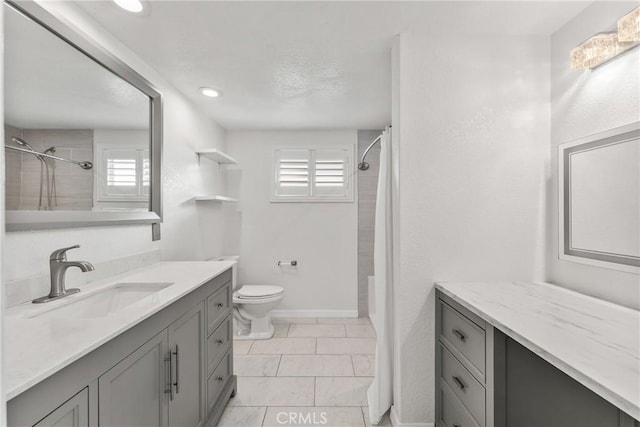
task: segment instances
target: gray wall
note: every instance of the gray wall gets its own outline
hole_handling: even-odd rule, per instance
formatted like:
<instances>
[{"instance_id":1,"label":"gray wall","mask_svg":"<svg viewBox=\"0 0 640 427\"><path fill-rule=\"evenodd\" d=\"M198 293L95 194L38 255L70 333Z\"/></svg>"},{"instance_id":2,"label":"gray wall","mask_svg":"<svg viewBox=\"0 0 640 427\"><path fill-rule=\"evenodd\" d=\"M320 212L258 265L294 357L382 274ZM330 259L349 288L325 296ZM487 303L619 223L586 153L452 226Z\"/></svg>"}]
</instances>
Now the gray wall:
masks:
<instances>
[{"instance_id":1,"label":"gray wall","mask_svg":"<svg viewBox=\"0 0 640 427\"><path fill-rule=\"evenodd\" d=\"M368 277L374 274L373 250L374 238L374 224L379 162L380 147L377 143L367 155L366 162L370 164L370 168L365 171L357 169L358 175L358 313L360 317L368 314ZM373 140L381 134L382 130L358 130L358 162L364 151Z\"/></svg>"}]
</instances>

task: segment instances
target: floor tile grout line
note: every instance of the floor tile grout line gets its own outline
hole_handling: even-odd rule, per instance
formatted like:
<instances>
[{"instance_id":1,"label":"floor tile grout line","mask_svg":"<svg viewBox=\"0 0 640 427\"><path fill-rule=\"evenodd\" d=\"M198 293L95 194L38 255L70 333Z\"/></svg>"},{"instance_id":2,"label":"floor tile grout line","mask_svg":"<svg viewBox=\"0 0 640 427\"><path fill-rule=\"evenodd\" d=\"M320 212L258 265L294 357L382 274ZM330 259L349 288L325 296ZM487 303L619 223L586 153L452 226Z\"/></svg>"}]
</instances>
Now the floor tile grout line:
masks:
<instances>
[{"instance_id":1,"label":"floor tile grout line","mask_svg":"<svg viewBox=\"0 0 640 427\"><path fill-rule=\"evenodd\" d=\"M351 364L353 373L353 376L356 377L355 369L355 365L353 357L354 357L354 355L350 355Z\"/></svg>"},{"instance_id":2,"label":"floor tile grout line","mask_svg":"<svg viewBox=\"0 0 640 427\"><path fill-rule=\"evenodd\" d=\"M265 408L262 420L261 426L264 426L264 424L266 420L266 415L269 409L269 406L265 406Z\"/></svg>"},{"instance_id":3,"label":"floor tile grout line","mask_svg":"<svg viewBox=\"0 0 640 427\"><path fill-rule=\"evenodd\" d=\"M275 376L278 377L280 367L282 360L282 355L283 357L282 353L279 358L278 365L277 367Z\"/></svg>"}]
</instances>

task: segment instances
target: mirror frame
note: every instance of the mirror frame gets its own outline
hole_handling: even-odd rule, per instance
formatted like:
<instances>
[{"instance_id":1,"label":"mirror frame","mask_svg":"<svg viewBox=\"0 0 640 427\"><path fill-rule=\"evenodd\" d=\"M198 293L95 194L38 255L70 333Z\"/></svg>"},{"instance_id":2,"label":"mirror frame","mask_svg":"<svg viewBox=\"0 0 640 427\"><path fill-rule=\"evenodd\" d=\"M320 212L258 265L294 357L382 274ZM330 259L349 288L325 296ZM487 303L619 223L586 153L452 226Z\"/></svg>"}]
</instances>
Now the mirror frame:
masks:
<instances>
[{"instance_id":1,"label":"mirror frame","mask_svg":"<svg viewBox=\"0 0 640 427\"><path fill-rule=\"evenodd\" d=\"M4 0L7 5L40 25L87 56L99 65L121 78L148 96L150 100L150 145L151 156L150 172L151 186L148 212L104 212L82 211L5 211L7 232L121 225L152 224L152 240L160 240L160 224L162 220L162 181L161 173L162 157L163 101L161 93L148 81L120 59L78 29L60 19L32 0Z\"/></svg>"},{"instance_id":2,"label":"mirror frame","mask_svg":"<svg viewBox=\"0 0 640 427\"><path fill-rule=\"evenodd\" d=\"M560 144L558 148L558 188L559 196L558 200L559 222L559 259L576 262L640 274L640 258L632 255L622 255L572 248L571 243L571 169L570 158L573 153L596 149L633 139L640 139L640 122L636 122L623 126L576 140Z\"/></svg>"}]
</instances>

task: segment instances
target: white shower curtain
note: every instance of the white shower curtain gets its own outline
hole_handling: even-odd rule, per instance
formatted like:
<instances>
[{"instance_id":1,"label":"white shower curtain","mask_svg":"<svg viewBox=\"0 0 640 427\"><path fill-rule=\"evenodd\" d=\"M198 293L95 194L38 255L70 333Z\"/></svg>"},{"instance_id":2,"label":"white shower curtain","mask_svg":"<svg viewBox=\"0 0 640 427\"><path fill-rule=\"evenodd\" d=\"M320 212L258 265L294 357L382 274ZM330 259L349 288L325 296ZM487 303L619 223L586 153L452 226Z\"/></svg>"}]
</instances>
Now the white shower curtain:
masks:
<instances>
[{"instance_id":1,"label":"white shower curtain","mask_svg":"<svg viewBox=\"0 0 640 427\"><path fill-rule=\"evenodd\" d=\"M369 418L373 424L378 424L383 416L389 409L393 402L393 330L392 267L392 221L391 198L392 175L391 166L391 129L387 128L382 134L380 144L380 167L378 181L375 220L374 255L375 327L377 339L375 361L375 377L368 391Z\"/></svg>"}]
</instances>

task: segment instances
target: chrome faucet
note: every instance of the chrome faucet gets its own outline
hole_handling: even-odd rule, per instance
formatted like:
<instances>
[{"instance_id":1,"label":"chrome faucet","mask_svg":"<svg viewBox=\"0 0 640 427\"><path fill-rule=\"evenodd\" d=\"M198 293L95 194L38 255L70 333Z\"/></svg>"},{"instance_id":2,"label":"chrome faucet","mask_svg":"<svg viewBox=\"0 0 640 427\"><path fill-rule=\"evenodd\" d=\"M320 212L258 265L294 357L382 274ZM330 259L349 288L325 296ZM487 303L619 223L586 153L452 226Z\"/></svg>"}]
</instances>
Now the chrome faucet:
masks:
<instances>
[{"instance_id":1,"label":"chrome faucet","mask_svg":"<svg viewBox=\"0 0 640 427\"><path fill-rule=\"evenodd\" d=\"M32 303L45 303L51 301L73 294L80 292L80 289L75 288L69 289L65 289L65 274L67 269L71 267L77 267L84 272L92 271L95 269L93 265L86 261L67 261L66 252L71 249L80 248L79 244L69 247L58 249L51 253L49 261L50 267L50 271L51 287L49 295L35 299Z\"/></svg>"}]
</instances>

